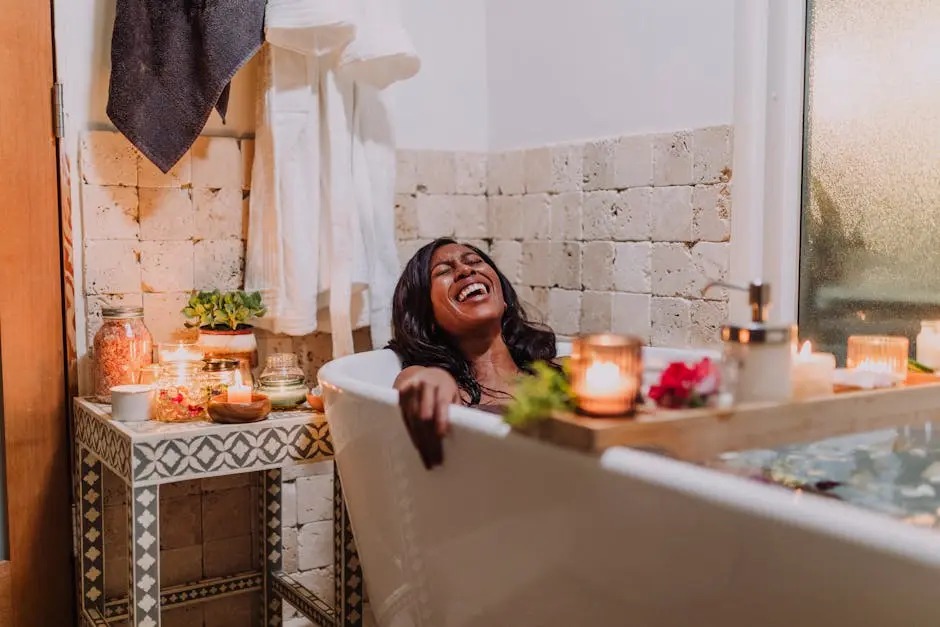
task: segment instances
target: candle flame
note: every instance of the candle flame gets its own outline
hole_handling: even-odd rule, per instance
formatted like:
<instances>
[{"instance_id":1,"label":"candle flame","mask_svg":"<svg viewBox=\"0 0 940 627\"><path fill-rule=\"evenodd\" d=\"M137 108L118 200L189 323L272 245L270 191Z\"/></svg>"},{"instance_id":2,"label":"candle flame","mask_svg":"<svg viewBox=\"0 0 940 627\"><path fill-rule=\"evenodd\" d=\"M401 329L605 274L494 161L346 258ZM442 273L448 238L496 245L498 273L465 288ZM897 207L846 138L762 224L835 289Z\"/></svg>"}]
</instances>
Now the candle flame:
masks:
<instances>
[{"instance_id":1,"label":"candle flame","mask_svg":"<svg viewBox=\"0 0 940 627\"><path fill-rule=\"evenodd\" d=\"M585 384L591 393L608 393L620 390L624 387L624 382L621 377L620 369L616 363L606 361L596 360L585 370Z\"/></svg>"},{"instance_id":2,"label":"candle flame","mask_svg":"<svg viewBox=\"0 0 940 627\"><path fill-rule=\"evenodd\" d=\"M239 387L243 386L243 381L240 370L235 369L233 385Z\"/></svg>"},{"instance_id":3,"label":"candle flame","mask_svg":"<svg viewBox=\"0 0 940 627\"><path fill-rule=\"evenodd\" d=\"M812 346L811 342L807 340L803 344L799 354L802 357L809 357L812 353Z\"/></svg>"},{"instance_id":4,"label":"candle flame","mask_svg":"<svg viewBox=\"0 0 940 627\"><path fill-rule=\"evenodd\" d=\"M880 373L893 373L894 369L891 364L883 361L875 361L870 358L865 358L862 362L857 365L855 369L861 371Z\"/></svg>"}]
</instances>

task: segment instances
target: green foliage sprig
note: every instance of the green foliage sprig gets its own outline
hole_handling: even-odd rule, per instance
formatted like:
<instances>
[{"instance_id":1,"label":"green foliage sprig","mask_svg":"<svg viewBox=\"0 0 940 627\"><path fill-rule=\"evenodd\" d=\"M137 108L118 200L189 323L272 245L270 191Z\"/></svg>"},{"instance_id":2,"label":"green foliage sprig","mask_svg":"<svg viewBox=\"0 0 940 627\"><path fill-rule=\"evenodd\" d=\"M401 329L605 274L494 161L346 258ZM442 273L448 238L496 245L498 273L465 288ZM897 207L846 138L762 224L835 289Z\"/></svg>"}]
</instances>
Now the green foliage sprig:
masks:
<instances>
[{"instance_id":1,"label":"green foliage sprig","mask_svg":"<svg viewBox=\"0 0 940 627\"><path fill-rule=\"evenodd\" d=\"M535 362L532 367L535 374L523 376L517 384L513 400L508 406L504 419L510 426L523 427L548 418L553 412L564 411L573 411L575 407L575 400L570 383L570 374L566 363L561 371L543 362Z\"/></svg>"},{"instance_id":2,"label":"green foliage sprig","mask_svg":"<svg viewBox=\"0 0 940 627\"><path fill-rule=\"evenodd\" d=\"M189 328L198 327L215 330L228 329L234 330L243 329L249 326L248 322L253 319L262 317L267 311L263 304L260 292L247 293L240 290L221 293L219 290L194 292L189 299L187 306L183 308L182 313L188 320L184 325Z\"/></svg>"}]
</instances>

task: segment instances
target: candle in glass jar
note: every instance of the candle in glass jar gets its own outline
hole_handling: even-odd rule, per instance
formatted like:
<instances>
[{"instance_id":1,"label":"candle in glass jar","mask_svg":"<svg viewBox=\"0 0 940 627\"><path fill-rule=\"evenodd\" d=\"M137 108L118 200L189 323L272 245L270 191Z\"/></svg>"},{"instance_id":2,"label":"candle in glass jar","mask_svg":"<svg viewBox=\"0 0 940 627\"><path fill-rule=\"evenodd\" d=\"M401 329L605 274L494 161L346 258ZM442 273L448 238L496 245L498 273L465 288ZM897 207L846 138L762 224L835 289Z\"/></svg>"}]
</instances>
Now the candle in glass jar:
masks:
<instances>
[{"instance_id":1,"label":"candle in glass jar","mask_svg":"<svg viewBox=\"0 0 940 627\"><path fill-rule=\"evenodd\" d=\"M855 370L888 374L900 382L905 381L907 377L909 341L906 337L894 336L850 336L848 340L846 365L849 370Z\"/></svg>"},{"instance_id":2,"label":"candle in glass jar","mask_svg":"<svg viewBox=\"0 0 940 627\"><path fill-rule=\"evenodd\" d=\"M917 361L926 366L936 370L940 370L940 320L925 320L921 322L921 330L916 339L916 357Z\"/></svg>"},{"instance_id":3,"label":"candle in glass jar","mask_svg":"<svg viewBox=\"0 0 940 627\"><path fill-rule=\"evenodd\" d=\"M160 363L195 362L203 360L204 354L202 350L195 342L189 342L181 341L173 343L161 343L157 345L157 358Z\"/></svg>"},{"instance_id":4,"label":"candle in glass jar","mask_svg":"<svg viewBox=\"0 0 940 627\"><path fill-rule=\"evenodd\" d=\"M572 358L572 388L576 397L577 407L580 413L593 416L624 416L633 414L642 368L641 343L634 338L617 336L612 334L602 334L578 338Z\"/></svg>"},{"instance_id":5,"label":"candle in glass jar","mask_svg":"<svg viewBox=\"0 0 940 627\"><path fill-rule=\"evenodd\" d=\"M811 344L808 340L803 345L799 353L794 356L791 369L791 374L794 398L801 399L831 395L833 391L833 381L836 364L835 356L828 353L813 353Z\"/></svg>"},{"instance_id":6,"label":"candle in glass jar","mask_svg":"<svg viewBox=\"0 0 940 627\"><path fill-rule=\"evenodd\" d=\"M234 377L234 384L227 386L227 401L230 403L250 403L252 398L252 394L250 386L243 384L240 372L236 370Z\"/></svg>"}]
</instances>

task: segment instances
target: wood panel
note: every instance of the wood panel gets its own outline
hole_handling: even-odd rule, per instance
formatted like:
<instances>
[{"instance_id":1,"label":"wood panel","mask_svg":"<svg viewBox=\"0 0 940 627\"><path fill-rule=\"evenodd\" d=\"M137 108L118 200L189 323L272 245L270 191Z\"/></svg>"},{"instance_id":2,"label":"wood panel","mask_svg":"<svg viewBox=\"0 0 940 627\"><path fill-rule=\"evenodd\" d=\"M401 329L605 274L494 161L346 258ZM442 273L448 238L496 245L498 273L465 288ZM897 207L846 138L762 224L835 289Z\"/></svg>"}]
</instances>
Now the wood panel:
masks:
<instances>
[{"instance_id":1,"label":"wood panel","mask_svg":"<svg viewBox=\"0 0 940 627\"><path fill-rule=\"evenodd\" d=\"M22 627L74 624L71 546L61 256L61 242L56 155L51 99L54 77L51 3L0 0L0 119L4 124L0 140L0 358L5 449L12 602L11 624Z\"/></svg>"},{"instance_id":2,"label":"wood panel","mask_svg":"<svg viewBox=\"0 0 940 627\"><path fill-rule=\"evenodd\" d=\"M10 586L11 588L11 563L3 560L0 564L0 627L13 627L12 614L12 604Z\"/></svg>"}]
</instances>

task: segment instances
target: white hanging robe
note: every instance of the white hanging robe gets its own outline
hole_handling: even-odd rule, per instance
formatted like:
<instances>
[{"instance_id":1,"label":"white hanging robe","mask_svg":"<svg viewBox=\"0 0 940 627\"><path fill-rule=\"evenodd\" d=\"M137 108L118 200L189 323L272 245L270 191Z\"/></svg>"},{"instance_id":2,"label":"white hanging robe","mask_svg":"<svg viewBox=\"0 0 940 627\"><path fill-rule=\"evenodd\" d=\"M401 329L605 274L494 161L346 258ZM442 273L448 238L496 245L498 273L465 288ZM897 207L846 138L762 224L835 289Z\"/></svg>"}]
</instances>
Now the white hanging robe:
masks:
<instances>
[{"instance_id":1,"label":"white hanging robe","mask_svg":"<svg viewBox=\"0 0 940 627\"><path fill-rule=\"evenodd\" d=\"M389 0L270 0L267 6L265 59L259 107L250 204L248 248L246 258L246 289L262 291L270 311L258 325L278 333L301 336L314 331L332 332L334 358L353 352L352 330L371 322L373 345L383 346L390 337L391 298L399 270L394 227L394 139L379 89L417 73L420 63L400 22L396 2Z\"/></svg>"}]
</instances>

